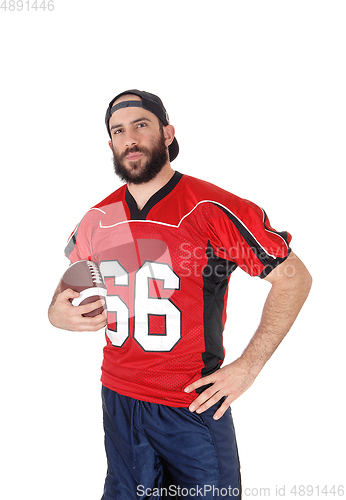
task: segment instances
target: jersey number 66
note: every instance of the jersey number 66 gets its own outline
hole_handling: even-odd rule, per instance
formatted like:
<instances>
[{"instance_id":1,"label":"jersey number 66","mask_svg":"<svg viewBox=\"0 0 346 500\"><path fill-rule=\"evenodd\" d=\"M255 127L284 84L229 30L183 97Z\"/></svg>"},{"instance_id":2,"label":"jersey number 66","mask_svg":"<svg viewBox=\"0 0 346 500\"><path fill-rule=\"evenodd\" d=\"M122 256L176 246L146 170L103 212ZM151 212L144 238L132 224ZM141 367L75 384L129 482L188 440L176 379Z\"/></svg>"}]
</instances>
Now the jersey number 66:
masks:
<instances>
[{"instance_id":1,"label":"jersey number 66","mask_svg":"<svg viewBox=\"0 0 346 500\"><path fill-rule=\"evenodd\" d=\"M181 312L169 298L151 297L149 290L151 280L161 280L163 290L180 290L180 279L168 264L147 261L134 273L133 337L142 348L148 352L153 351L158 352L171 351L181 338ZM117 295L107 295L107 305L108 313L116 313L116 329L111 329L108 324L106 332L113 345L120 348L129 337L130 323L129 306ZM111 277L114 281L114 286L129 286L129 274L117 260L100 262L100 270L104 279ZM164 334L150 334L150 316L161 316L164 321Z\"/></svg>"}]
</instances>

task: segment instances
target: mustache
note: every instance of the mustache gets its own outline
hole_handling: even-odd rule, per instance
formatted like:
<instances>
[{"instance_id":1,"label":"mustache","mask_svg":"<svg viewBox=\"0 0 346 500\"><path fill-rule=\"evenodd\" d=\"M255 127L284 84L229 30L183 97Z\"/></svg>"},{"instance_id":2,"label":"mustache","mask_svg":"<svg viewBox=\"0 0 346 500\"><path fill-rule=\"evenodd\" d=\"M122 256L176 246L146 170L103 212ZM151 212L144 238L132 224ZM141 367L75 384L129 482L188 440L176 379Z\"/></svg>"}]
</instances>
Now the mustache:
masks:
<instances>
[{"instance_id":1,"label":"mustache","mask_svg":"<svg viewBox=\"0 0 346 500\"><path fill-rule=\"evenodd\" d=\"M137 146L132 146L124 151L120 156L120 160L123 160L127 155L132 153L139 152L143 154L147 154L148 152L149 151L145 148L140 148Z\"/></svg>"}]
</instances>

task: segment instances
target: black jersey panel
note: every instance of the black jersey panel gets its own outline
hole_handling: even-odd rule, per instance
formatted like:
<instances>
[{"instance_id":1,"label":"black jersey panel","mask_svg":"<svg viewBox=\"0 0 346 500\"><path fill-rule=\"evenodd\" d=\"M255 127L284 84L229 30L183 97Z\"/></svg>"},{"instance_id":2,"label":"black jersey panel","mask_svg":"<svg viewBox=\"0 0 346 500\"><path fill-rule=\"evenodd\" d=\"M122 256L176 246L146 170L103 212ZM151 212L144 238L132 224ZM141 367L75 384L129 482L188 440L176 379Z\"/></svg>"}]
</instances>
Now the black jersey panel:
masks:
<instances>
[{"instance_id":1,"label":"black jersey panel","mask_svg":"<svg viewBox=\"0 0 346 500\"><path fill-rule=\"evenodd\" d=\"M204 325L204 329L205 351L202 355L204 366L200 373L203 377L211 374L220 368L220 364L224 360L223 337L223 320L224 310L226 306L225 301L225 297L228 285L230 274L238 267L235 263L216 256L209 241L206 251L208 261L203 271L203 289L204 311L203 315ZM196 392L201 392L208 387L204 386Z\"/></svg>"}]
</instances>

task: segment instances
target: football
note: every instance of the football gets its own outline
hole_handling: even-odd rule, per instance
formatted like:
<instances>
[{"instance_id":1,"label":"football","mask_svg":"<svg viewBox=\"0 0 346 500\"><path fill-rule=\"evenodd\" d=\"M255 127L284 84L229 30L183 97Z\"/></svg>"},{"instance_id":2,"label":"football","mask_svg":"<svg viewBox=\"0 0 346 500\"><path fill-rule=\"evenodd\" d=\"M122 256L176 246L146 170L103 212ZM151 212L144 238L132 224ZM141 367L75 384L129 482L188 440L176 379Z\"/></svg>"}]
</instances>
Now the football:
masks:
<instances>
[{"instance_id":1,"label":"football","mask_svg":"<svg viewBox=\"0 0 346 500\"><path fill-rule=\"evenodd\" d=\"M63 275L60 282L60 291L62 292L68 288L80 293L80 296L72 300L72 305L74 306L85 305L106 297L107 289L98 266L95 262L84 260L76 262L69 267ZM104 307L100 307L82 316L93 317L103 312Z\"/></svg>"}]
</instances>

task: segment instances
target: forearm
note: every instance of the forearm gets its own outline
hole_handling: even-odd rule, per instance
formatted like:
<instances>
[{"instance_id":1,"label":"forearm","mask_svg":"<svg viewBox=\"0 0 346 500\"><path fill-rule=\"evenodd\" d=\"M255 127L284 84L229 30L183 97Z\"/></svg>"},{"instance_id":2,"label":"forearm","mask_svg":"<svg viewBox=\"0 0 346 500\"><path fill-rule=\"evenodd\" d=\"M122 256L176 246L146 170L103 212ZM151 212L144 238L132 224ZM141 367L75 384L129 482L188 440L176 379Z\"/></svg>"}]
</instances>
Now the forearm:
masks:
<instances>
[{"instance_id":1,"label":"forearm","mask_svg":"<svg viewBox=\"0 0 346 500\"><path fill-rule=\"evenodd\" d=\"M55 303L57 298L60 293L60 284L59 284L55 291L53 296L52 299L51 303L49 307L49 309L53 306L54 306Z\"/></svg>"},{"instance_id":2,"label":"forearm","mask_svg":"<svg viewBox=\"0 0 346 500\"><path fill-rule=\"evenodd\" d=\"M310 275L301 261L294 254L289 260L287 266L280 269L282 273L286 268L287 274L283 279L277 279L276 275L267 279L273 284L265 302L259 327L241 357L246 363L250 372L256 377L263 367L273 354L292 326L309 293L312 281Z\"/></svg>"}]
</instances>

